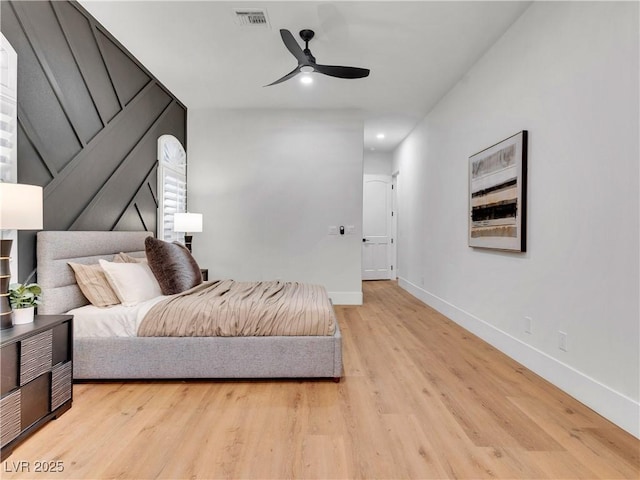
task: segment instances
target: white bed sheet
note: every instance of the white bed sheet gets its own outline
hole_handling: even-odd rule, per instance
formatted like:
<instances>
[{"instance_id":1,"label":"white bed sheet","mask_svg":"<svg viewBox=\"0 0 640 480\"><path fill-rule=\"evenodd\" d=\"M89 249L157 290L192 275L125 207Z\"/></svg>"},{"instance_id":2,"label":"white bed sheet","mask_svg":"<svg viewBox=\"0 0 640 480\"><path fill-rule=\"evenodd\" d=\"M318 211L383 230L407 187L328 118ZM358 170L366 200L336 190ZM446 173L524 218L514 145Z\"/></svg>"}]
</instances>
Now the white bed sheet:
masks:
<instances>
[{"instance_id":1,"label":"white bed sheet","mask_svg":"<svg viewBox=\"0 0 640 480\"><path fill-rule=\"evenodd\" d=\"M168 297L166 296L159 296L133 306L127 307L120 304L108 307L98 307L91 305L80 307L69 311L68 314L74 316L73 323L74 337L133 337L137 336L138 327L143 318L153 305Z\"/></svg>"}]
</instances>

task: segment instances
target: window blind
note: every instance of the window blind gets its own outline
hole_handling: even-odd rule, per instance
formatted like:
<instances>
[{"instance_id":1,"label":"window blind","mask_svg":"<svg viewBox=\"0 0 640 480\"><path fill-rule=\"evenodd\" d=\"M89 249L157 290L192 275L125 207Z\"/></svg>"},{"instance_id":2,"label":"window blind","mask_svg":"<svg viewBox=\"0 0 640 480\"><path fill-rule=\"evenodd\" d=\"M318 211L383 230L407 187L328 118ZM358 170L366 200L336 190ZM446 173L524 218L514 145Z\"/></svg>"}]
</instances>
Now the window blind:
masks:
<instances>
[{"instance_id":1,"label":"window blind","mask_svg":"<svg viewBox=\"0 0 640 480\"><path fill-rule=\"evenodd\" d=\"M168 241L175 241L184 242L184 232L174 232L174 214L186 212L187 189L186 176L186 154L180 143L174 136L164 135L158 139L158 154L159 158L158 179L159 204L158 209L158 238Z\"/></svg>"},{"instance_id":2,"label":"window blind","mask_svg":"<svg viewBox=\"0 0 640 480\"><path fill-rule=\"evenodd\" d=\"M173 241L177 240L182 242L184 239L184 233L179 233L174 231L174 214L179 213L186 212L186 178L184 174L173 170L165 166L160 168L160 175L162 179L162 200L161 204L162 220L162 233L159 232L160 238L167 241Z\"/></svg>"}]
</instances>

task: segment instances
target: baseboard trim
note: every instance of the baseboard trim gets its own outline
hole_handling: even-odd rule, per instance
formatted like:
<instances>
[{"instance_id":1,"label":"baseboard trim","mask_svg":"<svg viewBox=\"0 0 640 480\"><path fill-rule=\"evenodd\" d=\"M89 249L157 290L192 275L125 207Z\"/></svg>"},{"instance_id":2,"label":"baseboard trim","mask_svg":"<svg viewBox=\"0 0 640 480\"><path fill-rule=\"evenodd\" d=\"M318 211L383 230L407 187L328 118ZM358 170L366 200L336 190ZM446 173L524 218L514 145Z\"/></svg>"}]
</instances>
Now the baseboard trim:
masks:
<instances>
[{"instance_id":1,"label":"baseboard trim","mask_svg":"<svg viewBox=\"0 0 640 480\"><path fill-rule=\"evenodd\" d=\"M362 291L357 292L327 292L334 305L362 305L363 301L363 295Z\"/></svg>"},{"instance_id":2,"label":"baseboard trim","mask_svg":"<svg viewBox=\"0 0 640 480\"><path fill-rule=\"evenodd\" d=\"M470 313L423 289L403 278L399 278L398 283L400 287L474 334L545 379L618 426L636 437L640 439L640 403L616 391L542 351L527 344Z\"/></svg>"}]
</instances>

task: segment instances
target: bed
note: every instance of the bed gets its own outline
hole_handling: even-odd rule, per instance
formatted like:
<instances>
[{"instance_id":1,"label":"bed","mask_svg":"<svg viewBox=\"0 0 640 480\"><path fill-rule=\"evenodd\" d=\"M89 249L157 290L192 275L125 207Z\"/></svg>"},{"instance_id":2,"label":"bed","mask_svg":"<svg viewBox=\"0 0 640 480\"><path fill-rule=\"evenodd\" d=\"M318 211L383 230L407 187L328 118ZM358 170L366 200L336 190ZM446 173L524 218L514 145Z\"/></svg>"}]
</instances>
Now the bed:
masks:
<instances>
[{"instance_id":1,"label":"bed","mask_svg":"<svg viewBox=\"0 0 640 480\"><path fill-rule=\"evenodd\" d=\"M214 337L148 337L130 336L74 337L73 379L82 380L129 379L263 378L331 378L338 381L342 374L341 333L336 319L333 335ZM150 232L111 232L43 231L37 234L37 251L38 283L43 287L43 303L39 308L39 314L61 314L88 304L77 283L69 262L93 264L102 259L109 261L118 253L124 252L133 256L145 256L144 243Z\"/></svg>"}]
</instances>

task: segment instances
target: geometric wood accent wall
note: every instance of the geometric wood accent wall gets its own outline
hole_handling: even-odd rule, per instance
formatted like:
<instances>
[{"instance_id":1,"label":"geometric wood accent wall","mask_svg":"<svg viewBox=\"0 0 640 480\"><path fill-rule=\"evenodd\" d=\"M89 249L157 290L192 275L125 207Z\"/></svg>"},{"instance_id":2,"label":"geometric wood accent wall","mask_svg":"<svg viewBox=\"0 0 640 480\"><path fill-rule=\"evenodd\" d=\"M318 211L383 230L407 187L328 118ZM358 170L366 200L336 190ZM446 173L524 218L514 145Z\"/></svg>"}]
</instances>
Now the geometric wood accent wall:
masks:
<instances>
[{"instance_id":1,"label":"geometric wood accent wall","mask_svg":"<svg viewBox=\"0 0 640 480\"><path fill-rule=\"evenodd\" d=\"M18 54L18 182L44 186L44 230L144 230L156 232L156 197L157 139L164 134L172 134L186 146L186 107L174 96L84 9L77 2L57 1L1 1L1 30ZM19 232L19 280L25 280L35 269L35 233Z\"/></svg>"}]
</instances>

